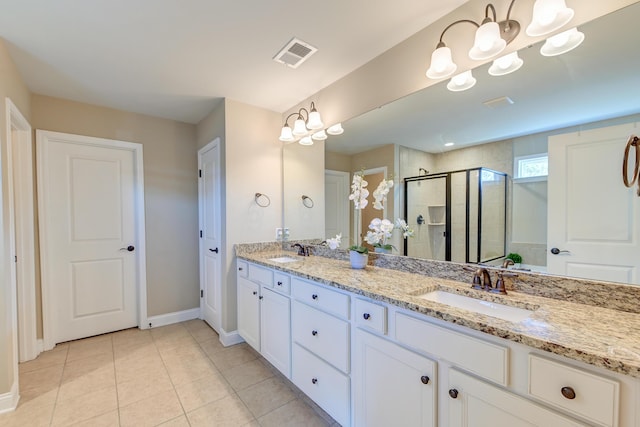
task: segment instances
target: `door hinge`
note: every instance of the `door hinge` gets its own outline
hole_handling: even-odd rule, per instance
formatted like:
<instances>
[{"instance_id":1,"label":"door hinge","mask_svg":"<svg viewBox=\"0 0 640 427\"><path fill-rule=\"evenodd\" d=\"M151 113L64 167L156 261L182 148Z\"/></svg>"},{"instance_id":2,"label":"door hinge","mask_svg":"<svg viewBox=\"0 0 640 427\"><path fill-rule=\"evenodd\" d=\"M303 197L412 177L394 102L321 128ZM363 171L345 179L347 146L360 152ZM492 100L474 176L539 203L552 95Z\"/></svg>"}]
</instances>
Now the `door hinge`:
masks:
<instances>
[{"instance_id":1,"label":"door hinge","mask_svg":"<svg viewBox=\"0 0 640 427\"><path fill-rule=\"evenodd\" d=\"M14 262L17 263L17 256L14 256Z\"/></svg>"},{"instance_id":2,"label":"door hinge","mask_svg":"<svg viewBox=\"0 0 640 427\"><path fill-rule=\"evenodd\" d=\"M199 232L200 238L204 237L203 236L203 232L201 229Z\"/></svg>"},{"instance_id":3,"label":"door hinge","mask_svg":"<svg viewBox=\"0 0 640 427\"><path fill-rule=\"evenodd\" d=\"M199 176L201 179L202 175L202 171L203 170L199 169Z\"/></svg>"},{"instance_id":4,"label":"door hinge","mask_svg":"<svg viewBox=\"0 0 640 427\"><path fill-rule=\"evenodd\" d=\"M203 290L201 290L200 293L200 297L203 298Z\"/></svg>"}]
</instances>

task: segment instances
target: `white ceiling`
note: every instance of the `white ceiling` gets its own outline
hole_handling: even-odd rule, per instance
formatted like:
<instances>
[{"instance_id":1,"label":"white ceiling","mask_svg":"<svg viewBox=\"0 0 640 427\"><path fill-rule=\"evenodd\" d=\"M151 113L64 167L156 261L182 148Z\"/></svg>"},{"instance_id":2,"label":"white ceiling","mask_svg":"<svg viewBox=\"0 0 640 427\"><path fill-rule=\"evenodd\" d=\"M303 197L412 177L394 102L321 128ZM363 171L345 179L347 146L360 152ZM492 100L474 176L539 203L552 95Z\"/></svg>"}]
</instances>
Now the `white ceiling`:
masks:
<instances>
[{"instance_id":1,"label":"white ceiling","mask_svg":"<svg viewBox=\"0 0 640 427\"><path fill-rule=\"evenodd\" d=\"M282 112L359 67L461 5L467 0L348 0L304 1L282 0L92 0L0 0L0 32L29 89L35 93L194 123L199 122L224 97L278 112ZM317 47L319 51L296 70L272 61L272 57L294 36Z\"/></svg>"},{"instance_id":2,"label":"white ceiling","mask_svg":"<svg viewBox=\"0 0 640 427\"><path fill-rule=\"evenodd\" d=\"M331 137L325 142L327 150L349 154L358 153L378 146L394 143L433 153L567 127L640 112L640 33L636 24L640 21L640 2L579 27L586 37L583 44L571 52L555 57L544 57L539 54L540 44L521 50L519 55L525 60L522 69L506 76L494 77L487 74L489 63L476 68L473 72L477 80L476 86L464 92L453 93L446 89L447 80L343 123L344 135ZM482 102L508 95L515 104L494 110L485 106ZM455 146L444 148L445 142L454 142Z\"/></svg>"}]
</instances>

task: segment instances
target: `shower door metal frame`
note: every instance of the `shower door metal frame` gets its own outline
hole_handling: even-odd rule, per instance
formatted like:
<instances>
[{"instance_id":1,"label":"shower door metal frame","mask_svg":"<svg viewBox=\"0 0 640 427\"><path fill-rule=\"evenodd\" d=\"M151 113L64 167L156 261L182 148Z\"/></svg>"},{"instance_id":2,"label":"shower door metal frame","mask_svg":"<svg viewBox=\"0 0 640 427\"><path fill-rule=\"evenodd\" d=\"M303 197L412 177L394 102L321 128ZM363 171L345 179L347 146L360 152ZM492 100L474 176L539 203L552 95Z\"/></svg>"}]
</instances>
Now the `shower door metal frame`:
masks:
<instances>
[{"instance_id":1,"label":"shower door metal frame","mask_svg":"<svg viewBox=\"0 0 640 427\"><path fill-rule=\"evenodd\" d=\"M478 264L482 262L488 262L506 257L507 215L508 174L483 167L472 168L404 178L404 216L408 222L408 184L411 182L417 182L429 179L438 179L445 178L445 187L446 191L445 202L445 261L451 261L451 175L458 173L465 173L466 184L465 205L465 262ZM481 261L482 237L482 203L483 199L482 188L482 171L487 171L504 177L504 230L503 255ZM471 172L478 171L478 205L477 222L478 226L477 241L477 255L475 260L471 262L469 253L470 243L469 231L470 220ZM404 254L407 255L408 251L408 239L404 239Z\"/></svg>"}]
</instances>

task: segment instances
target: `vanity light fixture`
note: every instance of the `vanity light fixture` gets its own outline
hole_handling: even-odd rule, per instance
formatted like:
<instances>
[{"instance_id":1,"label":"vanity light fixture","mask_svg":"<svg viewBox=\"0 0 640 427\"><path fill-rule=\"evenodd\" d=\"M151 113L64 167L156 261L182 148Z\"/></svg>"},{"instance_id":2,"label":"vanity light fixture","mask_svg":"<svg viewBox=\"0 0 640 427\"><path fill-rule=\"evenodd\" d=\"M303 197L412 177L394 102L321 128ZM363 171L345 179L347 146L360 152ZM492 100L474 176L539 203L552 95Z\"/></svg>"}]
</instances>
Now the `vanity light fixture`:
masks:
<instances>
[{"instance_id":1,"label":"vanity light fixture","mask_svg":"<svg viewBox=\"0 0 640 427\"><path fill-rule=\"evenodd\" d=\"M493 58L502 53L508 44L516 38L520 31L521 27L520 23L516 20L511 19L511 11L516 0L512 0L509 5L505 21L498 21L495 7L490 3L485 6L485 16L480 24L472 20L467 19L457 20L446 27L441 33L438 44L432 54L430 67L426 72L427 77L434 79L441 79L453 76L458 67L453 61L451 49L446 46L443 40L445 33L454 26L461 23L475 25L476 29L474 44L467 55L473 60L485 60ZM534 4L532 21L526 29L527 35L535 37L553 33L568 23L574 17L574 11L566 6L565 0L536 0ZM495 76L506 75L519 69L524 63L515 52L496 59L489 70L489 74ZM575 44L578 37L572 33L551 43L552 47L542 48L541 53L546 56L557 55L568 51L580 44L581 40ZM459 91L471 88L475 83L475 79L464 72L455 76L447 86L451 91ZM464 77L466 84L461 84Z\"/></svg>"},{"instance_id":2,"label":"vanity light fixture","mask_svg":"<svg viewBox=\"0 0 640 427\"><path fill-rule=\"evenodd\" d=\"M290 114L286 119L281 131L279 140L285 142L293 142L297 140L301 145L313 145L314 141L323 141L327 139L328 135L341 135L344 131L340 122L331 126L325 130L324 125L321 119L320 114L312 101L309 109L301 108L296 112ZM295 116L293 130L289 125L289 120Z\"/></svg>"},{"instance_id":3,"label":"vanity light fixture","mask_svg":"<svg viewBox=\"0 0 640 427\"><path fill-rule=\"evenodd\" d=\"M291 142L295 141L296 137L300 137L306 135L309 131L322 129L324 125L323 124L319 113L316 109L314 102L311 102L309 110L300 107L299 111L291 114L287 117L281 131L280 140L284 142ZM294 116L296 117L293 128L292 130L287 121Z\"/></svg>"}]
</instances>

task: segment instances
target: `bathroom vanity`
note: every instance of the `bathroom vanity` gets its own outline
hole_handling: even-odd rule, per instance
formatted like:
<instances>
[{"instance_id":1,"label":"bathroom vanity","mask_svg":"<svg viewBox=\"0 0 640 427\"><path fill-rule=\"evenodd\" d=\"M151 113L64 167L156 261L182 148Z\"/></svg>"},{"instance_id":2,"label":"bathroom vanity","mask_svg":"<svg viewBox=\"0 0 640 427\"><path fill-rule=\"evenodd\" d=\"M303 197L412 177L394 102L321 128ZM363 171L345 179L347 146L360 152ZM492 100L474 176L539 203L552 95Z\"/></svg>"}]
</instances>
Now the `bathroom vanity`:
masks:
<instances>
[{"instance_id":1,"label":"bathroom vanity","mask_svg":"<svg viewBox=\"0 0 640 427\"><path fill-rule=\"evenodd\" d=\"M351 270L348 261L317 256L303 257L266 250L252 252L250 244L237 246L238 302L238 331L243 338L337 421L344 426L455 426L478 425L507 426L640 426L640 314L612 308L597 307L598 301L571 302L571 298L550 298L550 291L541 290L544 298L526 289L526 278L519 278L521 290L513 291L514 283L508 283L509 292L506 296L470 289L471 272L466 282L371 266L363 270ZM622 287L612 294L638 298L640 289L622 285L609 285ZM567 292L580 291L569 283ZM453 269L462 267L451 263Z\"/></svg>"}]
</instances>

